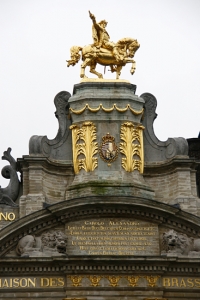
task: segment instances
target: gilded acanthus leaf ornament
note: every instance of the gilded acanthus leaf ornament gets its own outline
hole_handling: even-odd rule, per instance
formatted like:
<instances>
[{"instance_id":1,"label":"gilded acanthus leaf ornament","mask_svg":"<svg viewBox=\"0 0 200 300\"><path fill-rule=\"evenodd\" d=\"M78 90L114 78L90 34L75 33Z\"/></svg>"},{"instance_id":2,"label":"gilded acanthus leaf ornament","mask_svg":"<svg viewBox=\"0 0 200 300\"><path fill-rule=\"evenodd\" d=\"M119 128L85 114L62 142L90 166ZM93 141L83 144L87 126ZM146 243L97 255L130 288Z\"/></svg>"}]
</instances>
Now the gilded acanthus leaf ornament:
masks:
<instances>
[{"instance_id":1,"label":"gilded acanthus leaf ornament","mask_svg":"<svg viewBox=\"0 0 200 300\"><path fill-rule=\"evenodd\" d=\"M70 128L72 131L73 150L73 158L74 170L75 174L78 174L81 168L80 165L78 158L78 157L81 153L81 146L82 145L78 144L79 138L80 140L79 131L80 131L78 126L77 125L73 125L71 126L70 127Z\"/></svg>"},{"instance_id":2,"label":"gilded acanthus leaf ornament","mask_svg":"<svg viewBox=\"0 0 200 300\"><path fill-rule=\"evenodd\" d=\"M141 173L143 173L144 163L143 139L143 131L144 127L142 125L136 126L131 122L127 122L121 125L121 132L120 137L123 142L120 143L120 152L126 156L122 158L122 167L128 172L134 172L132 171L137 170Z\"/></svg>"},{"instance_id":3,"label":"gilded acanthus leaf ornament","mask_svg":"<svg viewBox=\"0 0 200 300\"><path fill-rule=\"evenodd\" d=\"M71 59L67 61L68 63L68 67L72 65L73 66L82 58L80 78L86 78L85 73L85 68L90 65L90 72L98 76L98 78L103 78L102 74L96 71L96 67L97 63L106 66L110 66L111 72L116 72L116 79L119 79L121 72L122 67L128 63L132 64L130 72L134 74L136 66L136 62L132 59L140 46L136 39L128 38L122 38L116 43L110 41L110 37L106 29L107 21L103 20L97 23L95 16L89 11L89 15L92 21L92 30L93 44L88 45L83 47L78 46L74 46L70 48L71 55Z\"/></svg>"},{"instance_id":4,"label":"gilded acanthus leaf ornament","mask_svg":"<svg viewBox=\"0 0 200 300\"><path fill-rule=\"evenodd\" d=\"M81 169L83 169L87 172L93 171L97 166L98 164L97 157L94 157L95 153L96 155L98 151L98 144L99 143L95 142L96 138L96 128L93 122L84 122L81 128L80 129L77 125L73 125L69 128L72 129L73 149L73 158L74 168L75 174L78 174ZM84 158L79 158L82 154Z\"/></svg>"}]
</instances>

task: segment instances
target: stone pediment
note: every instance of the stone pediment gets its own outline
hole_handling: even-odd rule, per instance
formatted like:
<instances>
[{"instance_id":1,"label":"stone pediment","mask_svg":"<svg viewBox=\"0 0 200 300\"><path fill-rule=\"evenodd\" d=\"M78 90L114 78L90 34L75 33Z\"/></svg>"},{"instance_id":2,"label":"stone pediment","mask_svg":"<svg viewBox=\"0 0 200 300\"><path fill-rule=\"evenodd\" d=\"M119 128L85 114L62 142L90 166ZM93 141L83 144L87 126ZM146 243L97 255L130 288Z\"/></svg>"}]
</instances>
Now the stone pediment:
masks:
<instances>
[{"instance_id":1,"label":"stone pediment","mask_svg":"<svg viewBox=\"0 0 200 300\"><path fill-rule=\"evenodd\" d=\"M47 208L31 214L12 223L1 231L1 257L5 256L11 251L17 247L19 240L28 235L36 236L40 236L44 233L49 231L61 229L67 237L69 244L67 244L66 251L67 254L82 255L90 255L89 251L83 252L75 252L70 248L73 241L70 237L70 228L80 229L85 223L95 225L97 221L96 234L98 236L99 225L104 225L108 232L113 231L115 235L120 226L125 227L123 233L134 231L133 221L137 227L143 227L143 235L147 236L144 232L148 227L152 227L156 234L156 249L153 255L161 255L160 238L163 233L171 229L177 231L181 234L186 234L187 236L196 238L200 236L200 218L182 211L172 206L160 203L154 200L138 199L131 197L107 197L105 206L105 197L95 197L91 197L79 199L73 199L49 206ZM152 254L148 246L145 251L132 251L134 255L142 255L148 256ZM85 235L84 230L89 230L88 234L90 237L92 229L88 227L81 232ZM151 243L149 237L145 242ZM109 253L109 255L115 255L115 253ZM100 233L105 237L107 234ZM128 255L131 255L130 250ZM76 238L78 239L79 234ZM74 230L76 235L76 230ZM79 240L80 245L82 245Z\"/></svg>"}]
</instances>

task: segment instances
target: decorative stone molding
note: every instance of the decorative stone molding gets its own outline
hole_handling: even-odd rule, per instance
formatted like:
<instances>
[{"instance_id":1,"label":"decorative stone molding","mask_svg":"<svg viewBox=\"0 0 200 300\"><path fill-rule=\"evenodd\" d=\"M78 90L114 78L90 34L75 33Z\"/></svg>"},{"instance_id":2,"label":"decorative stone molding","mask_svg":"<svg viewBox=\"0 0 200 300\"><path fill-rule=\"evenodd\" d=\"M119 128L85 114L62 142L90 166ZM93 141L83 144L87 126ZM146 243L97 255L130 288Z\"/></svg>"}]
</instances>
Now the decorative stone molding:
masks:
<instances>
[{"instance_id":1,"label":"decorative stone molding","mask_svg":"<svg viewBox=\"0 0 200 300\"><path fill-rule=\"evenodd\" d=\"M145 103L144 107L145 109L144 111L143 124L145 128L144 133L144 158L145 162L150 162L157 161L155 162L164 161L173 157L177 155L188 155L188 144L186 139L180 137L178 138L170 138L165 142L161 142L155 135L153 127L153 123L157 116L156 112L157 102L156 98L150 93L143 93L140 97L144 99Z\"/></svg>"},{"instance_id":2,"label":"decorative stone molding","mask_svg":"<svg viewBox=\"0 0 200 300\"><path fill-rule=\"evenodd\" d=\"M50 159L61 160L68 160L72 161L72 141L71 132L69 129L71 122L69 112L69 105L68 100L71 96L69 92L63 91L56 95L54 99L54 103L56 107L55 115L58 120L59 126L58 132L55 138L51 140L48 139L47 136L39 136L35 135L30 138L29 145L29 154L32 156L41 155ZM66 144L68 145L66 148Z\"/></svg>"}]
</instances>

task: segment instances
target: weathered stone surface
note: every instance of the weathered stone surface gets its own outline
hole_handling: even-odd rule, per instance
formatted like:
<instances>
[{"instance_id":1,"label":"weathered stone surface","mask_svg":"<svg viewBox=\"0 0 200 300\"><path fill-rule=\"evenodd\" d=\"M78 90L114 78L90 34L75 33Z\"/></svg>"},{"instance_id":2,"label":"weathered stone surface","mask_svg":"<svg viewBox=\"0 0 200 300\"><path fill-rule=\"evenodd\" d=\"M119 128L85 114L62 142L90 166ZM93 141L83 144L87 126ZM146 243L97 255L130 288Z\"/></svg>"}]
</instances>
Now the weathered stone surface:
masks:
<instances>
[{"instance_id":1,"label":"weathered stone surface","mask_svg":"<svg viewBox=\"0 0 200 300\"><path fill-rule=\"evenodd\" d=\"M59 124L59 130L55 139L50 141L45 137L32 137L30 143L30 154L18 160L19 170L22 174L22 193L19 203L19 208L2 205L2 216L4 220L0 220L0 264L0 299L52 299L85 300L89 299L108 300L113 297L119 300L130 299L140 300L199 299L200 279L199 257L200 219L200 202L197 196L195 175L198 165L196 159L187 157L187 144L184 139L170 139L166 142L159 142L153 132L153 122L155 115L155 99L150 93L141 98L135 95L135 86L125 83L83 83L75 86L73 95L70 99L68 92L60 92L55 99ZM123 154L119 152L117 158L109 164L103 160L98 151L95 153L99 166L93 171L87 172L82 168L75 177L72 162L72 148L69 128L70 124L80 126L85 122L94 122L96 127L98 148L103 138L109 132L114 138L118 148L121 142L120 134L121 124L128 121L137 125L142 123L142 108L145 107L144 123L146 127L144 140L145 148L145 166L143 174L136 170L127 173L122 165ZM170 240L164 250L163 234L168 237L172 233L177 236L176 243ZM15 219L6 221L6 213L17 214ZM68 97L70 104L70 114L66 109ZM60 237L60 230L64 235L64 243ZM59 250L68 256L63 257ZM85 142L79 140L77 144ZM141 111L138 115L135 111ZM67 118L71 115L71 121Z\"/></svg>"},{"instance_id":2,"label":"weathered stone surface","mask_svg":"<svg viewBox=\"0 0 200 300\"><path fill-rule=\"evenodd\" d=\"M19 200L20 210L20 218L35 211L43 209L44 203L51 204L65 200L65 192L68 185L73 181L74 175L71 163L66 161L52 161L46 158L39 156L25 156L21 159L18 159L19 166L23 173L23 184L22 195Z\"/></svg>"},{"instance_id":3,"label":"weathered stone surface","mask_svg":"<svg viewBox=\"0 0 200 300\"><path fill-rule=\"evenodd\" d=\"M29 142L29 151L30 155L42 155L49 158L54 160L58 160L71 161L72 159L71 132L69 129L71 122L69 112L69 105L68 100L71 96L69 92L63 91L55 96L54 102L56 109L55 115L58 120L59 126L57 136L53 140L49 140L46 136L35 136L37 135L32 136Z\"/></svg>"},{"instance_id":4,"label":"weathered stone surface","mask_svg":"<svg viewBox=\"0 0 200 300\"><path fill-rule=\"evenodd\" d=\"M193 214L200 216L200 212L199 208L200 200L197 196L196 180L195 178L196 170L197 165L195 161L184 156L177 156L164 162L146 163L145 164L144 179L148 184L155 192L155 200L163 202L173 205L178 203L180 206L180 208Z\"/></svg>"},{"instance_id":5,"label":"weathered stone surface","mask_svg":"<svg viewBox=\"0 0 200 300\"><path fill-rule=\"evenodd\" d=\"M145 162L155 162L164 161L173 157L177 155L188 155L188 144L186 139L178 137L179 138L169 138L166 142L162 142L155 136L153 127L153 123L157 116L156 112L157 102L156 98L152 94L148 93L145 93L140 96L145 101L144 108L145 108L144 113L143 124L145 128L144 133L144 148Z\"/></svg>"}]
</instances>

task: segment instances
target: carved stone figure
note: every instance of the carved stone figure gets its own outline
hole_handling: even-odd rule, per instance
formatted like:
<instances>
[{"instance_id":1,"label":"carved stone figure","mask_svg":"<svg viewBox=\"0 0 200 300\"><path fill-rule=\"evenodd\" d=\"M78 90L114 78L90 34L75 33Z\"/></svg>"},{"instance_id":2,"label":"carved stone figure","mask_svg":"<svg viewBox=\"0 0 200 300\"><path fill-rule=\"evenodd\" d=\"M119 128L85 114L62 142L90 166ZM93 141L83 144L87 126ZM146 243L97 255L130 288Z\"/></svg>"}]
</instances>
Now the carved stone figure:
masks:
<instances>
[{"instance_id":1,"label":"carved stone figure","mask_svg":"<svg viewBox=\"0 0 200 300\"><path fill-rule=\"evenodd\" d=\"M39 257L60 256L65 256L66 254L67 238L65 234L63 232L59 231L50 231L42 234L41 236L37 237L30 235L28 235L20 239L16 248L16 252L19 256L24 257Z\"/></svg>"},{"instance_id":2,"label":"carved stone figure","mask_svg":"<svg viewBox=\"0 0 200 300\"><path fill-rule=\"evenodd\" d=\"M16 248L16 252L19 256L23 257L36 256L41 256L36 254L40 254L41 250L41 239L35 237L31 235L27 235L20 239ZM36 255L33 255L34 253ZM31 253L32 255L30 255Z\"/></svg>"},{"instance_id":3,"label":"carved stone figure","mask_svg":"<svg viewBox=\"0 0 200 300\"><path fill-rule=\"evenodd\" d=\"M1 188L1 185L0 188L0 204L5 204L11 206L17 206L17 204L15 202L17 199L19 192L19 185L20 185L17 173L16 161L15 160L10 154L11 152L11 148L8 148L6 152L5 150L2 157L2 160L6 160L9 161L10 165L4 166L1 172L2 176L7 179L10 179L9 185L5 188Z\"/></svg>"},{"instance_id":4,"label":"carved stone figure","mask_svg":"<svg viewBox=\"0 0 200 300\"><path fill-rule=\"evenodd\" d=\"M135 70L135 62L132 58L133 58L135 53L141 45L135 39L129 38L124 38L120 40L116 43L110 42L110 37L108 33L105 28L107 24L107 21L103 20L97 23L94 15L89 12L91 18L93 22L93 26L92 30L94 43L92 45L88 45L84 47L76 46L71 47L70 51L71 53L71 59L67 61L68 63L68 67L72 65L73 66L80 60L81 56L79 53L81 50L83 62L81 66L81 71L80 78L86 78L85 74L85 70L86 66L90 66L90 72L98 76L98 78L103 78L102 74L97 72L95 69L97 64L98 63L104 66L110 66L112 72L116 72L116 79L119 79L121 72L122 67L126 65L126 63L132 63L131 74L134 74Z\"/></svg>"},{"instance_id":5,"label":"carved stone figure","mask_svg":"<svg viewBox=\"0 0 200 300\"><path fill-rule=\"evenodd\" d=\"M172 254L190 256L195 257L200 257L200 239L196 239L191 237L189 237L185 234L179 233L172 229L168 231L163 234L162 243L162 254Z\"/></svg>"}]
</instances>

